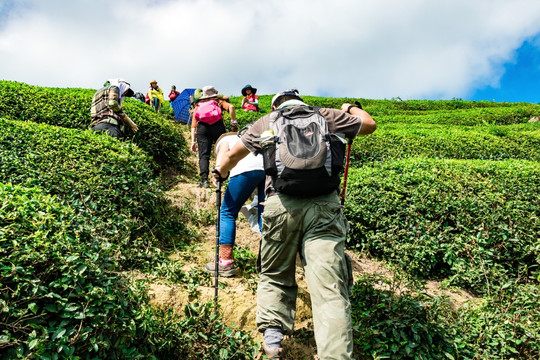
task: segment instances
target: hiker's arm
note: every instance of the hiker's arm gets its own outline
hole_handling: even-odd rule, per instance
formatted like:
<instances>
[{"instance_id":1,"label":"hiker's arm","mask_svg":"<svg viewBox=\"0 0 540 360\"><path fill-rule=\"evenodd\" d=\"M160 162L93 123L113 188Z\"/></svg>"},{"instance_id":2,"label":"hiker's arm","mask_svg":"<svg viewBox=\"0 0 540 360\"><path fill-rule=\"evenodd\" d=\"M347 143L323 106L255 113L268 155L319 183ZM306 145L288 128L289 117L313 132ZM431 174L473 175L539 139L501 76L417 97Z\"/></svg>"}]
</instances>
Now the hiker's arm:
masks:
<instances>
[{"instance_id":1,"label":"hiker's arm","mask_svg":"<svg viewBox=\"0 0 540 360\"><path fill-rule=\"evenodd\" d=\"M109 90L108 97L108 104L111 109L116 113L121 113L122 109L119 100L119 89L117 88L112 88Z\"/></svg>"},{"instance_id":2,"label":"hiker's arm","mask_svg":"<svg viewBox=\"0 0 540 360\"><path fill-rule=\"evenodd\" d=\"M365 135L373 133L376 129L376 124L372 117L365 110L361 109L355 105L348 103L344 103L341 108L341 110L350 114L354 116L359 116L362 120L362 124L360 129L357 135Z\"/></svg>"},{"instance_id":3,"label":"hiker's arm","mask_svg":"<svg viewBox=\"0 0 540 360\"><path fill-rule=\"evenodd\" d=\"M241 141L239 141L228 151L226 151L217 158L216 163L215 169L224 177L228 176L231 169L242 159L249 154L249 150L245 147ZM219 181L219 175L214 173L214 178Z\"/></svg>"},{"instance_id":4,"label":"hiker's arm","mask_svg":"<svg viewBox=\"0 0 540 360\"><path fill-rule=\"evenodd\" d=\"M126 114L122 112L120 115L121 118L124 123L125 124L129 126L134 132L136 132L138 131L138 127Z\"/></svg>"},{"instance_id":5,"label":"hiker's arm","mask_svg":"<svg viewBox=\"0 0 540 360\"><path fill-rule=\"evenodd\" d=\"M221 101L220 106L226 111L230 114L231 119L231 123L235 123L237 122L236 118L235 107L230 103L226 101Z\"/></svg>"},{"instance_id":6,"label":"hiker's arm","mask_svg":"<svg viewBox=\"0 0 540 360\"><path fill-rule=\"evenodd\" d=\"M196 131L198 120L197 121L194 114L192 115L191 132L191 151L194 153L198 152L197 151L196 132Z\"/></svg>"},{"instance_id":7,"label":"hiker's arm","mask_svg":"<svg viewBox=\"0 0 540 360\"><path fill-rule=\"evenodd\" d=\"M258 99L255 95L253 98L253 102L252 102L248 100L246 101L250 104L253 105L258 106Z\"/></svg>"},{"instance_id":8,"label":"hiker's arm","mask_svg":"<svg viewBox=\"0 0 540 360\"><path fill-rule=\"evenodd\" d=\"M221 141L217 149L216 160L216 164L221 164L222 161L225 155L230 149L230 145L229 143L225 141Z\"/></svg>"}]
</instances>

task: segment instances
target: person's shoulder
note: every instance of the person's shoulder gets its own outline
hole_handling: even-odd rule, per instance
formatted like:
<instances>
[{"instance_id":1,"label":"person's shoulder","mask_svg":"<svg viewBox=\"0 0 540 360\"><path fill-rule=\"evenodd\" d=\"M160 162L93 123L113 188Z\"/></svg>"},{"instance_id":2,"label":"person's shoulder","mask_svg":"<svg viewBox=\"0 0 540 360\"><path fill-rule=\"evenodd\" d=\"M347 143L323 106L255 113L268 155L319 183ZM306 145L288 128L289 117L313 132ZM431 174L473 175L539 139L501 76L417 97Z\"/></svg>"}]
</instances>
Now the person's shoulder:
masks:
<instances>
[{"instance_id":1,"label":"person's shoulder","mask_svg":"<svg viewBox=\"0 0 540 360\"><path fill-rule=\"evenodd\" d=\"M320 107L321 108L318 108L320 113L323 115L327 114L328 115L340 115L338 114L343 113L342 111L337 109Z\"/></svg>"}]
</instances>

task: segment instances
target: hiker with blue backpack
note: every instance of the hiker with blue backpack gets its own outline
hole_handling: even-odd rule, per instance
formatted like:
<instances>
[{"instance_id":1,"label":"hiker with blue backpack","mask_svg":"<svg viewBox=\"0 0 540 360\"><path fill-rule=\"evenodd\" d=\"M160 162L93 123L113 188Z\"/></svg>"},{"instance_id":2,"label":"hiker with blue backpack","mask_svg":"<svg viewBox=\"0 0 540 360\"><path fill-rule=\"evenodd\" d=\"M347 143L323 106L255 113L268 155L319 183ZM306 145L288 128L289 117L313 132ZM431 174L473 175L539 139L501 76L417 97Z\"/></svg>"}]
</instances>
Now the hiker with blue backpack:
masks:
<instances>
[{"instance_id":1,"label":"hiker with blue backpack","mask_svg":"<svg viewBox=\"0 0 540 360\"><path fill-rule=\"evenodd\" d=\"M208 188L209 166L212 147L217 140L226 130L223 115L224 111L229 112L231 119L231 128L234 132L238 130L238 125L234 106L222 98L213 86L206 86L202 88L202 94L197 103L193 115L191 127L191 150L194 154L198 152L200 179L199 187Z\"/></svg>"},{"instance_id":2,"label":"hiker with blue backpack","mask_svg":"<svg viewBox=\"0 0 540 360\"><path fill-rule=\"evenodd\" d=\"M242 136L240 141L217 162L213 172L215 181L222 181L236 164L249 153L263 154L266 177L265 192L266 196L262 225L263 237L260 250L260 275L257 293L257 327L264 335L263 349L266 355L278 360L283 353L282 339L293 332L298 288L295 278L296 258L299 252L311 298L315 337L319 359L352 359L353 344L349 292L352 285L352 266L344 251L348 225L338 195L347 139L353 139L359 135L366 135L375 131L376 125L371 116L358 105L343 103L341 110L309 106L304 103L297 90L287 90L274 95L271 104L273 111L257 120Z\"/></svg>"}]
</instances>

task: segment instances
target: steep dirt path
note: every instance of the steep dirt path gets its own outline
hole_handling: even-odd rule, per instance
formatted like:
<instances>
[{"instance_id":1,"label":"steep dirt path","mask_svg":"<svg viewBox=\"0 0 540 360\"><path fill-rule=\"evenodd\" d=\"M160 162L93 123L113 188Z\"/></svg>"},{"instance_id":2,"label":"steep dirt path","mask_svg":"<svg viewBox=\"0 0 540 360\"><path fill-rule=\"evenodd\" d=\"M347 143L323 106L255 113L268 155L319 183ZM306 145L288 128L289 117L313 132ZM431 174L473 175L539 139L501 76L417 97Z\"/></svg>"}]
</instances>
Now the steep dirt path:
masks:
<instances>
[{"instance_id":1,"label":"steep dirt path","mask_svg":"<svg viewBox=\"0 0 540 360\"><path fill-rule=\"evenodd\" d=\"M219 299L225 322L243 330L252 331L252 336L262 342L261 334L256 331L255 317L256 313L256 274L241 275L233 278L220 278ZM297 337L287 337L284 342L288 353L286 359L318 359L312 333L312 317L310 299L302 268L298 262L296 278L299 286L299 293L297 301L296 329L300 330ZM196 159L193 155L190 160L190 171L167 193L174 205L182 208L189 207L202 217L216 213L216 188L204 189L195 185ZM213 301L214 297L213 276L211 284L199 285L196 298L186 287L156 282L152 284L150 294L153 304L173 309L182 314L185 305L190 302L202 302ZM187 253L180 251L170 257L186 260L183 269L203 269L206 263L213 260L215 255L216 225L211 225L197 228L200 241ZM237 224L236 250L242 248L256 255L258 253L261 236L252 231L246 218L240 214ZM384 267L383 263L366 258L353 252L349 252L353 260L353 275L356 280L364 273L380 274L390 279L394 274ZM445 295L452 299L456 307L473 298L464 291L454 292L441 289L438 282L432 281L426 285L426 291L433 295Z\"/></svg>"}]
</instances>

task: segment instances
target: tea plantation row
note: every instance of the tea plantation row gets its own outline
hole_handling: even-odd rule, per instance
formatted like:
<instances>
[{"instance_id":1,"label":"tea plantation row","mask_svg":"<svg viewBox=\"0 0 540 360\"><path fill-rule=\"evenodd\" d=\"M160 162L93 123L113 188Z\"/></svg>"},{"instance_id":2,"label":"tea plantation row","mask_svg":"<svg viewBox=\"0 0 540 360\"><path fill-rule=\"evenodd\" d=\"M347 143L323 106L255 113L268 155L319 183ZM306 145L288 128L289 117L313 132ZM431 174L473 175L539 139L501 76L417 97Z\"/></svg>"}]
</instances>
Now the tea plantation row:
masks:
<instances>
[{"instance_id":1,"label":"tea plantation row","mask_svg":"<svg viewBox=\"0 0 540 360\"><path fill-rule=\"evenodd\" d=\"M0 116L9 119L42 123L81 130L88 129L91 121L90 114L91 101L95 90L84 89L44 88L11 81L0 81ZM136 134L127 129L127 136L150 156L160 167L173 167L180 171L183 167L188 150L180 128L149 109L146 104L128 97L123 104L125 111L138 125L139 130Z\"/></svg>"},{"instance_id":2,"label":"tea plantation row","mask_svg":"<svg viewBox=\"0 0 540 360\"><path fill-rule=\"evenodd\" d=\"M190 304L182 317L150 306L144 280L134 281L122 275L128 270L151 272L168 266L167 251L174 246L180 246L193 240L194 231L185 225L190 214L182 213L170 206L157 176L170 166L182 167L187 153L181 128L144 105L126 102L127 111L141 126L141 130L131 141L121 142L104 135L86 131L92 91L80 89L46 89L10 82L2 82L3 92L9 84L9 94L1 93L0 128L0 316L0 358L35 358L48 359L104 358L213 359L219 352L226 358L246 359L255 356L258 346L248 334L228 328L214 312L211 305ZM177 278L190 278L179 269L173 269ZM237 350L232 357L225 348Z\"/></svg>"},{"instance_id":3,"label":"tea plantation row","mask_svg":"<svg viewBox=\"0 0 540 360\"><path fill-rule=\"evenodd\" d=\"M72 209L55 196L46 195L43 189L0 184L0 318L0 358L5 359L88 359L92 358L125 359L143 358L156 359L213 359L223 348L237 349L237 359L252 358L257 352L256 346L247 334L227 328L208 306L186 305L184 317L149 306L146 288L119 275L118 259L127 249L113 246L93 234L92 228ZM226 350L223 358L229 358Z\"/></svg>"},{"instance_id":4,"label":"tea plantation row","mask_svg":"<svg viewBox=\"0 0 540 360\"><path fill-rule=\"evenodd\" d=\"M538 194L540 187L540 123L528 121L540 113L540 104L451 101L408 101L360 99L364 107L376 120L378 127L375 133L355 140L352 150L345 211L351 225L348 247L387 261L408 275L392 284L380 277L365 275L354 285L352 299L355 353L361 358L424 359L529 359L540 357L540 222L540 202ZM439 279L448 287L462 287L483 298L456 310L451 308L447 298L426 296L419 284L407 277L418 279ZM310 105L338 108L345 102L353 103L356 99L305 97ZM241 125L255 120L261 115L238 113ZM259 100L264 112L269 113L271 96L262 95ZM233 104L241 101L233 96ZM392 290L379 290L389 286Z\"/></svg>"},{"instance_id":5,"label":"tea plantation row","mask_svg":"<svg viewBox=\"0 0 540 360\"><path fill-rule=\"evenodd\" d=\"M355 140L345 209L351 224L349 246L395 264L398 277L392 285L380 277L363 275L355 285L351 299L355 350L359 358L499 359L540 357L539 265L540 261L539 199L539 125L526 122L539 113L538 105L463 101L408 101L360 99L379 125L375 134ZM134 100L125 100L126 111L142 128L125 143L87 131L92 90L40 88L14 82L0 81L0 167L0 216L1 272L0 353L16 357L89 357L134 358L140 355L182 359L253 358L257 346L246 334L227 329L208 307L187 306L184 319L150 308L143 287L123 278L118 272L128 269L149 271L166 263L168 247L191 241L190 229L185 226L187 215L171 209L156 176L170 167L182 169L187 152L181 127ZM444 279L448 286L462 286L483 298L455 311L445 298L426 296L418 279ZM304 96L309 104L339 108L342 103L356 100ZM237 112L241 126L259 118L260 114ZM264 113L269 113L271 95L261 95L260 100ZM240 96L231 100L239 108Z\"/></svg>"}]
</instances>

